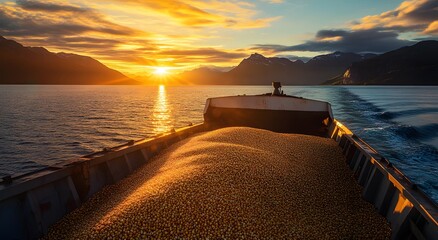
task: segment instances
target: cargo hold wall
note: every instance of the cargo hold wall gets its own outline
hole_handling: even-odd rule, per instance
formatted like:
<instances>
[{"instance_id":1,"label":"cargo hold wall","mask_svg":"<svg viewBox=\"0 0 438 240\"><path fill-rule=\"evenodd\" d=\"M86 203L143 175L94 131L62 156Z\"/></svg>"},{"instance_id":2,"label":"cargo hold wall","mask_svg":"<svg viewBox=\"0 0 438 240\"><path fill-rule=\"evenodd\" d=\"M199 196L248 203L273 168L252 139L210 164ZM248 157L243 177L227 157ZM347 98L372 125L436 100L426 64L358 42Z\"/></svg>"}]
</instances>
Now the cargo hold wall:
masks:
<instances>
[{"instance_id":1,"label":"cargo hold wall","mask_svg":"<svg viewBox=\"0 0 438 240\"><path fill-rule=\"evenodd\" d=\"M362 197L369 202L373 204L377 211L387 219L391 226L393 239L438 239L438 205L423 192L389 161L382 156L364 141L355 135L346 127L339 122L335 120L331 128L331 138L338 142L346 158L346 162L352 171L354 176L358 182L363 188Z\"/></svg>"},{"instance_id":2,"label":"cargo hold wall","mask_svg":"<svg viewBox=\"0 0 438 240\"><path fill-rule=\"evenodd\" d=\"M153 138L136 141L131 141L126 144L112 148L107 148L100 152L95 153L61 164L51 166L38 171L22 175L5 177L0 183L0 239L37 239L47 233L49 227L73 210L77 208L94 194L107 185L115 183L127 176L144 164L152 157L168 146L194 134L205 130L205 124L198 124L163 134Z\"/></svg>"}]
</instances>

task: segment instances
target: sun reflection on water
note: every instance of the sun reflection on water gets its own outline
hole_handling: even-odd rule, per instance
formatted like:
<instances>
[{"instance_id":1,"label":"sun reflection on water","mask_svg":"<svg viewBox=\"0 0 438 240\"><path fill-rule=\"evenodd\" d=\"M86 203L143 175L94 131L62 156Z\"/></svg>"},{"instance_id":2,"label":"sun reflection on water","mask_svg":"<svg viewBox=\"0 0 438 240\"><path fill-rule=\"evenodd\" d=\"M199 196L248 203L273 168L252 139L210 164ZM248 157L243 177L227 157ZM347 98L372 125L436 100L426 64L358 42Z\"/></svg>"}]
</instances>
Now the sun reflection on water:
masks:
<instances>
[{"instance_id":1,"label":"sun reflection on water","mask_svg":"<svg viewBox=\"0 0 438 240\"><path fill-rule=\"evenodd\" d=\"M167 99L166 88L164 85L160 85L158 89L158 92L153 111L152 118L153 129L154 133L161 133L166 132L171 130L171 110L168 103Z\"/></svg>"}]
</instances>

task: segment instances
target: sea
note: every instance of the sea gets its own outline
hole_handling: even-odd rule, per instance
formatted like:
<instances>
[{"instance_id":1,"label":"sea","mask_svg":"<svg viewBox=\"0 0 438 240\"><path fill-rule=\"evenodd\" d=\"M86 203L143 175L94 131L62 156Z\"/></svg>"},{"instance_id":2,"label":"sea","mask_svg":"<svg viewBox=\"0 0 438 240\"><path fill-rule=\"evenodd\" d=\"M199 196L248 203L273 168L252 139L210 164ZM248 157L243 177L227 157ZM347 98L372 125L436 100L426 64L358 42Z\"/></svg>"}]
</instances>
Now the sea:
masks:
<instances>
[{"instance_id":1,"label":"sea","mask_svg":"<svg viewBox=\"0 0 438 240\"><path fill-rule=\"evenodd\" d=\"M271 92L271 86L98 86L26 85L0 85L0 177L8 175L21 174L37 170L61 162L133 140L145 138L203 121L203 112L206 99L212 97L247 94L247 95ZM438 201L438 87L434 86L283 86L285 94L327 101L331 103L335 117L347 126L400 169L436 202Z\"/></svg>"}]
</instances>

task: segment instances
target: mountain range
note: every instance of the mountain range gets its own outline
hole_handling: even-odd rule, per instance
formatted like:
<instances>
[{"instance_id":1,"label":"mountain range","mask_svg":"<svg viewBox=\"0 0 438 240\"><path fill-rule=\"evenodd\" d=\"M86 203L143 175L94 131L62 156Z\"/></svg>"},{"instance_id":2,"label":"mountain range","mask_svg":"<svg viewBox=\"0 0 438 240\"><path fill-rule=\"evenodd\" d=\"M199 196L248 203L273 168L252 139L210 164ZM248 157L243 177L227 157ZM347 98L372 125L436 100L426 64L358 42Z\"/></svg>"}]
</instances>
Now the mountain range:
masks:
<instances>
[{"instance_id":1,"label":"mountain range","mask_svg":"<svg viewBox=\"0 0 438 240\"><path fill-rule=\"evenodd\" d=\"M41 47L26 47L12 40L6 39L0 36L0 84L75 84L79 85L96 84L138 84L140 83L113 69L109 68L98 61L90 57L67 53L53 53Z\"/></svg>"},{"instance_id":2,"label":"mountain range","mask_svg":"<svg viewBox=\"0 0 438 240\"><path fill-rule=\"evenodd\" d=\"M319 84L330 85L438 85L438 41L429 40L420 42L414 45L400 48L380 55L372 54L363 54L336 52L329 54L317 56L305 63L299 60L293 61L286 58L280 58L274 57L268 58L256 53L245 59L236 67L227 72L222 72L209 68L201 68L186 72L180 75L180 79L195 84L234 84L267 85L274 81L280 81L285 85L315 85Z\"/></svg>"},{"instance_id":3,"label":"mountain range","mask_svg":"<svg viewBox=\"0 0 438 240\"><path fill-rule=\"evenodd\" d=\"M438 85L438 41L429 40L420 42L412 46L405 47L362 61L353 63L343 74L326 82L325 84L344 85Z\"/></svg>"},{"instance_id":4,"label":"mountain range","mask_svg":"<svg viewBox=\"0 0 438 240\"><path fill-rule=\"evenodd\" d=\"M241 61L239 65L227 72L223 72L209 68L200 68L190 71L181 74L179 78L185 82L189 82L195 84L236 84L259 85L264 85L269 84L273 81L280 81L286 85L314 85L319 84L327 80L338 76L346 70L352 63L375 57L375 54L361 54L351 53L336 52L329 54L317 56L311 59L306 63L300 60L292 61L286 58L272 57L268 58L256 53Z\"/></svg>"},{"instance_id":5,"label":"mountain range","mask_svg":"<svg viewBox=\"0 0 438 240\"><path fill-rule=\"evenodd\" d=\"M285 85L316 85L320 84L331 85L438 85L438 41L430 40L420 42L414 45L405 47L379 55L337 52L316 56L306 62L299 60L294 61L280 57L265 57L259 54L255 53L244 59L234 68L223 71L215 67L203 67L179 74L174 80L180 84L227 85L269 85L273 81L280 81ZM53 53L41 47L26 47L12 40L8 40L0 36L0 84L141 84L139 82L130 78L90 57L67 53Z\"/></svg>"}]
</instances>

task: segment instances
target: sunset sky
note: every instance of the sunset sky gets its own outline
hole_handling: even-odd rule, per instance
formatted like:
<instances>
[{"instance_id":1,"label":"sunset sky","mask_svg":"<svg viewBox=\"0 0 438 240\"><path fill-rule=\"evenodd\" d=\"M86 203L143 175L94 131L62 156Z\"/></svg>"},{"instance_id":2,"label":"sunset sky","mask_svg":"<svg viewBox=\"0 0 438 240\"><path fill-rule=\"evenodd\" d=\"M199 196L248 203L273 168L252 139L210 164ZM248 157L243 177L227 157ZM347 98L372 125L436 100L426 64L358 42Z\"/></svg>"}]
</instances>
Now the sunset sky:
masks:
<instances>
[{"instance_id":1,"label":"sunset sky","mask_svg":"<svg viewBox=\"0 0 438 240\"><path fill-rule=\"evenodd\" d=\"M190 0L170 0L152 1L130 0L91 1L81 0L59 1L8 1L0 0L0 35L17 41L27 46L41 46L55 52L70 52L94 57L105 64L130 76L145 77L155 71L157 67L167 67L169 72L174 73L206 65L226 67L235 66L244 58L255 52L268 56L307 57L338 50L348 52L371 52L380 53L417 42L424 39L438 39L438 1L429 0L406 1L390 0L386 1L376 0L363 1L337 0L330 1L324 0L262 0L254 1L236 0L213 1Z\"/></svg>"}]
</instances>

